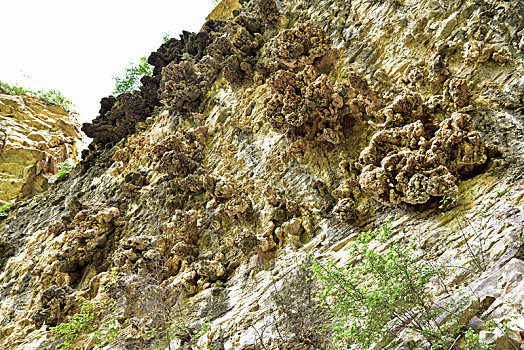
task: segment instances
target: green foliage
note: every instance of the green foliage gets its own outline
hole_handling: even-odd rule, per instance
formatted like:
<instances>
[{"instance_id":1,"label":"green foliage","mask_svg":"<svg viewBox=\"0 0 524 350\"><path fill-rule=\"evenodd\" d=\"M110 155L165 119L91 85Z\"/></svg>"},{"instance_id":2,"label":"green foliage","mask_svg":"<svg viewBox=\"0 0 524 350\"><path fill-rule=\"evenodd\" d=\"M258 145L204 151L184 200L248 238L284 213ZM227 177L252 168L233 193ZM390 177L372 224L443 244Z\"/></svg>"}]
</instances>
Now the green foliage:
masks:
<instances>
[{"instance_id":1,"label":"green foliage","mask_svg":"<svg viewBox=\"0 0 524 350\"><path fill-rule=\"evenodd\" d=\"M177 319L171 320L166 321L162 327L158 328L152 328L146 331L145 337L150 340L155 339L154 346L155 349L163 349L169 345L173 339L179 339L187 336L191 334L190 329L186 326L181 317Z\"/></svg>"},{"instance_id":2,"label":"green foliage","mask_svg":"<svg viewBox=\"0 0 524 350\"><path fill-rule=\"evenodd\" d=\"M117 284L117 282L121 276L121 275L118 271L118 267L114 267L111 269L111 273L105 281L101 284L101 288L103 292L107 293L109 289Z\"/></svg>"},{"instance_id":3,"label":"green foliage","mask_svg":"<svg viewBox=\"0 0 524 350\"><path fill-rule=\"evenodd\" d=\"M54 340L60 340L61 342L56 349L63 350L69 350L74 348L73 346L80 336L84 334L93 334L94 346L99 347L103 345L108 344L118 339L118 328L119 324L116 315L118 308L115 302L110 304L108 301L97 302L86 299L80 295L76 295L76 300L80 302L80 311L69 318L68 322L61 323L55 327L51 327L50 331ZM102 290L106 292L108 287L115 284L119 277L115 267L107 280L101 283ZM105 322L101 321L103 314L109 314Z\"/></svg>"},{"instance_id":4,"label":"green foliage","mask_svg":"<svg viewBox=\"0 0 524 350\"><path fill-rule=\"evenodd\" d=\"M116 316L114 312L116 312L115 307L113 307L113 314L110 314L108 320L97 329L98 330L93 331L94 338L95 342L95 345L99 347L105 344L108 344L118 339L118 326L119 324Z\"/></svg>"},{"instance_id":5,"label":"green foliage","mask_svg":"<svg viewBox=\"0 0 524 350\"><path fill-rule=\"evenodd\" d=\"M66 174L68 174L73 170L74 166L71 160L69 159L68 159L63 163L58 164L59 172L48 179L49 184L50 183L54 183L61 177Z\"/></svg>"},{"instance_id":6,"label":"green foliage","mask_svg":"<svg viewBox=\"0 0 524 350\"><path fill-rule=\"evenodd\" d=\"M115 80L115 88L113 92L116 95L124 93L131 92L139 88L140 84L140 79L145 75L149 76L153 74L153 68L147 61L147 57L141 57L138 65L131 64L131 67L125 69L125 75L123 78L115 77L112 78Z\"/></svg>"},{"instance_id":7,"label":"green foliage","mask_svg":"<svg viewBox=\"0 0 524 350\"><path fill-rule=\"evenodd\" d=\"M51 90L47 91L39 91L39 97L43 99L48 102L59 105L63 107L67 110L72 111L74 108L74 104L68 99L60 92L57 90Z\"/></svg>"},{"instance_id":8,"label":"green foliage","mask_svg":"<svg viewBox=\"0 0 524 350\"><path fill-rule=\"evenodd\" d=\"M0 217L7 217L10 209L10 207L14 205L14 202L10 202L6 203L1 206L0 207Z\"/></svg>"},{"instance_id":9,"label":"green foliage","mask_svg":"<svg viewBox=\"0 0 524 350\"><path fill-rule=\"evenodd\" d=\"M334 343L336 347L345 348L352 345L366 348L377 342L387 344L397 336L401 330L407 328L425 338L432 347L448 344L450 340L443 330L434 321L443 314L441 309L432 309L433 301L426 287L431 280L440 276L444 272L439 268L435 268L428 263L417 260L415 245L409 242L394 241L389 243L389 248L378 249L378 245L387 241L395 235L390 223L385 223L380 229L362 234L349 247L349 263L341 268L333 262L321 263L317 260L312 263L311 270L321 285L318 297L330 310Z\"/></svg>"},{"instance_id":10,"label":"green foliage","mask_svg":"<svg viewBox=\"0 0 524 350\"><path fill-rule=\"evenodd\" d=\"M199 331L194 338L199 339L208 333L211 329L211 321L210 323L211 316L208 316L208 317L202 320L202 324L200 325L200 329ZM211 350L215 348L215 344L207 344L207 341L204 345L206 349L207 349Z\"/></svg>"},{"instance_id":11,"label":"green foliage","mask_svg":"<svg viewBox=\"0 0 524 350\"><path fill-rule=\"evenodd\" d=\"M73 345L78 338L83 334L91 333L95 331L98 327L95 322L96 319L101 312L100 310L100 306L89 300L87 300L81 296L76 296L77 300L81 302L81 308L80 312L73 315L68 322L62 323L55 327L51 327L50 330L53 335L53 340L61 339L61 342L57 349L66 350L73 349Z\"/></svg>"},{"instance_id":12,"label":"green foliage","mask_svg":"<svg viewBox=\"0 0 524 350\"><path fill-rule=\"evenodd\" d=\"M475 333L472 329L470 329L464 333L464 337L465 343L463 347L461 348L464 350L494 350L495 348L495 344L488 344L484 343L479 339L479 335Z\"/></svg>"},{"instance_id":13,"label":"green foliage","mask_svg":"<svg viewBox=\"0 0 524 350\"><path fill-rule=\"evenodd\" d=\"M40 99L52 104L58 105L62 107L71 113L76 113L74 109L75 107L72 101L68 99L60 92L56 90L52 90L46 91L45 90L33 91L16 85L12 85L5 82L0 81L0 90L2 90L6 93L10 95L24 95Z\"/></svg>"}]
</instances>

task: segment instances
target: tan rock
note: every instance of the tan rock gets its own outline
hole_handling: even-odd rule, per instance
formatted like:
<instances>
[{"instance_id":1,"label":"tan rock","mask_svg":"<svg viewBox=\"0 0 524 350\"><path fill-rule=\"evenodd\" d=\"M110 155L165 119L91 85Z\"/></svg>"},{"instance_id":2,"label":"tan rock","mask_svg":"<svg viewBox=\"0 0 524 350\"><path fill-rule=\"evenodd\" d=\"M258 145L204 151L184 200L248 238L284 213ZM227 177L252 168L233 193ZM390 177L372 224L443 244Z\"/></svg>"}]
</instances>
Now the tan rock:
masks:
<instances>
[{"instance_id":1,"label":"tan rock","mask_svg":"<svg viewBox=\"0 0 524 350\"><path fill-rule=\"evenodd\" d=\"M58 172L58 164L70 159L75 163L79 161L81 143L84 137L75 118L62 108L28 96L16 96L0 94L0 138L5 130L5 140L0 139L0 202L5 202L35 194L47 189L47 179Z\"/></svg>"},{"instance_id":2,"label":"tan rock","mask_svg":"<svg viewBox=\"0 0 524 350\"><path fill-rule=\"evenodd\" d=\"M241 8L240 2L237 0L222 0L213 10L206 18L206 20L225 20L231 17L233 13L233 10Z\"/></svg>"}]
</instances>

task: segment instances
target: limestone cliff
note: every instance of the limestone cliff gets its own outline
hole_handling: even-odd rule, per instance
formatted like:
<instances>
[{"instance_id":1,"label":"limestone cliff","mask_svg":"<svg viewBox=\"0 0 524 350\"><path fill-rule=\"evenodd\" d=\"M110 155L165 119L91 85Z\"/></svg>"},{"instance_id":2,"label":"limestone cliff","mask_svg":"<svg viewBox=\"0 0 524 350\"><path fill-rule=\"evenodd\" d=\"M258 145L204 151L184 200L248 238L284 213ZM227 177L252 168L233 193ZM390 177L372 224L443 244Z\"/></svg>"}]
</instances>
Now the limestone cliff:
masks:
<instances>
[{"instance_id":1,"label":"limestone cliff","mask_svg":"<svg viewBox=\"0 0 524 350\"><path fill-rule=\"evenodd\" d=\"M434 324L455 323L452 348L465 348L464 332L468 329L498 349L521 349L524 330L523 183L524 5L521 1L331 0L250 0L225 20L208 20L199 33L184 32L179 39L171 39L148 57L155 74L143 78L140 91L102 99L99 117L82 128L93 141L80 164L59 187L20 204L14 215L3 223L0 250L0 349L55 349L65 338L53 340L49 329L85 312L88 305L96 310L86 326L73 335L71 349L141 349L312 349L325 348L330 340L308 333L309 323L323 319L311 296L312 287L297 267L308 252L321 261L348 262L348 245L360 234L390 220L396 233L374 249L385 252L395 241L414 245L419 259L451 269L428 285L436 308L462 301L454 314L435 316ZM410 332L416 315L397 326L394 339L385 336L373 349L431 349L428 342ZM461 199L451 204L467 223L459 227L440 204L444 196ZM277 311L285 294L288 313Z\"/></svg>"},{"instance_id":2,"label":"limestone cliff","mask_svg":"<svg viewBox=\"0 0 524 350\"><path fill-rule=\"evenodd\" d=\"M80 158L79 149L84 137L80 130L80 125L64 108L30 96L0 94L0 202L8 202L18 197L23 198L47 190L48 179L58 172L57 165L69 159L76 163Z\"/></svg>"}]
</instances>

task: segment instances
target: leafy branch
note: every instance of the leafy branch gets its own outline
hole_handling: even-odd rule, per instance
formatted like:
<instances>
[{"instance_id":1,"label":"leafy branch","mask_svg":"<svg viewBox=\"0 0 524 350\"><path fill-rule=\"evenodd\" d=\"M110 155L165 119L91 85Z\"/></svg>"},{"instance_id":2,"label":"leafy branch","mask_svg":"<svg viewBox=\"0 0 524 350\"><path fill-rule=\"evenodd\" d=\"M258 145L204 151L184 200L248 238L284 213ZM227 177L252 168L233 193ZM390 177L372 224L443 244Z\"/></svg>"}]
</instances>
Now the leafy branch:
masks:
<instances>
[{"instance_id":1,"label":"leafy branch","mask_svg":"<svg viewBox=\"0 0 524 350\"><path fill-rule=\"evenodd\" d=\"M54 183L60 178L65 175L70 173L74 167L74 166L70 159L67 159L65 162L58 164L59 172L48 179L49 184L50 183Z\"/></svg>"},{"instance_id":2,"label":"leafy branch","mask_svg":"<svg viewBox=\"0 0 524 350\"><path fill-rule=\"evenodd\" d=\"M0 207L0 217L7 217L10 209L10 207L14 205L14 202L10 202L6 203L1 206Z\"/></svg>"},{"instance_id":3,"label":"leafy branch","mask_svg":"<svg viewBox=\"0 0 524 350\"><path fill-rule=\"evenodd\" d=\"M113 76L113 80L115 81L115 88L112 92L116 95L124 93L132 92L140 87L140 79L146 75L151 76L153 73L153 68L147 61L147 57L141 57L139 61L138 65L132 64L130 68L125 68L125 76L121 78Z\"/></svg>"},{"instance_id":4,"label":"leafy branch","mask_svg":"<svg viewBox=\"0 0 524 350\"><path fill-rule=\"evenodd\" d=\"M325 305L329 306L333 325L333 340L339 347L358 345L365 348L380 341L388 343L398 336L401 328L407 328L424 337L430 346L449 343L449 337L436 321L443 311L432 309L433 300L427 289L429 282L443 273L441 269L419 260L415 254L415 245L408 242L394 241L384 252L379 252L373 243L387 243L394 233L391 223L386 223L378 230L361 234L349 248L349 263L341 268L333 262L322 263L317 260L313 262L311 270L322 286L318 296Z\"/></svg>"}]
</instances>

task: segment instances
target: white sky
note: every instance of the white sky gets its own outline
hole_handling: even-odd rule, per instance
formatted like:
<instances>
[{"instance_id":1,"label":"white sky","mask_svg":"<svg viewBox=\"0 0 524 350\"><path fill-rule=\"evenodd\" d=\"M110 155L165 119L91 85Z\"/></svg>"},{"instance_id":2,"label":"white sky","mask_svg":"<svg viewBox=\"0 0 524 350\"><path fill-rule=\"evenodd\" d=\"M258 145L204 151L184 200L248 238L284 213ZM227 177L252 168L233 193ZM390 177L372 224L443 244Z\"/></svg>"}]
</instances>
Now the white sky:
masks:
<instances>
[{"instance_id":1,"label":"white sky","mask_svg":"<svg viewBox=\"0 0 524 350\"><path fill-rule=\"evenodd\" d=\"M97 116L101 98L110 94L115 86L112 76L124 77L125 68L130 66L130 61L137 62L140 56L147 56L161 45L164 34L169 33L171 37L178 37L182 30L198 31L213 8L213 0L148 0L144 1L100 0L79 1L71 0L0 0L0 6L2 27L0 31L0 80L35 89L57 89L76 104L80 122L86 122Z\"/></svg>"}]
</instances>

